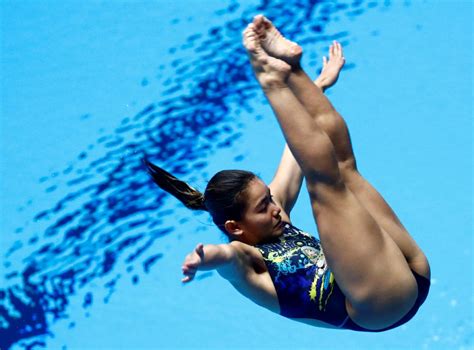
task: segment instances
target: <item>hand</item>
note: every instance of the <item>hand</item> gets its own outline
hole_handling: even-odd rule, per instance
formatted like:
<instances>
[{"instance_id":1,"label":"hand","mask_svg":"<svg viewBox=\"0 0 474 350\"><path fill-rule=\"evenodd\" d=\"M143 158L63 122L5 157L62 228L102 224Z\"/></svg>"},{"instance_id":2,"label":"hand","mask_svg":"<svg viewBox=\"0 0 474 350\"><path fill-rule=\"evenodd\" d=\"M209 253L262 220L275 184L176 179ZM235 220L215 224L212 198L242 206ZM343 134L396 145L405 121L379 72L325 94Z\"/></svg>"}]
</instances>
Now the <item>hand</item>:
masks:
<instances>
[{"instance_id":1,"label":"hand","mask_svg":"<svg viewBox=\"0 0 474 350\"><path fill-rule=\"evenodd\" d=\"M334 40L329 49L329 61L324 55L323 60L323 67L319 77L314 81L316 85L320 87L323 91L327 89L335 84L339 76L339 74L345 64L345 60L342 47L340 43Z\"/></svg>"},{"instance_id":2,"label":"hand","mask_svg":"<svg viewBox=\"0 0 474 350\"><path fill-rule=\"evenodd\" d=\"M199 243L194 250L194 251L186 256L182 269L183 273L186 276L182 280L183 283L190 282L194 277L199 267L203 260L204 256L203 244Z\"/></svg>"}]
</instances>

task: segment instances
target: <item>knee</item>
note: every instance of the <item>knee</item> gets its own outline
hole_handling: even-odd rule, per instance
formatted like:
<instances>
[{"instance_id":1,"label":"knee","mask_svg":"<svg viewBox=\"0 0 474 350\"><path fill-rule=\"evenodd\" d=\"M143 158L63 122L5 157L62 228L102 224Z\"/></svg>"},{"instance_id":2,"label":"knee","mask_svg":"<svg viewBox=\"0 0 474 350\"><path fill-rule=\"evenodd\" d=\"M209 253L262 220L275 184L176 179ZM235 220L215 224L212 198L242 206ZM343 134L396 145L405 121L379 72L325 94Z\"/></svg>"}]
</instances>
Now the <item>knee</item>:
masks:
<instances>
[{"instance_id":1,"label":"knee","mask_svg":"<svg viewBox=\"0 0 474 350\"><path fill-rule=\"evenodd\" d=\"M338 166L342 174L343 173L347 173L348 175L357 174L358 174L355 158L352 156L348 158L340 161L338 161Z\"/></svg>"},{"instance_id":2,"label":"knee","mask_svg":"<svg viewBox=\"0 0 474 350\"><path fill-rule=\"evenodd\" d=\"M352 190L356 190L364 186L364 179L357 169L355 164L355 160L349 159L338 163L339 169L343 180Z\"/></svg>"},{"instance_id":3,"label":"knee","mask_svg":"<svg viewBox=\"0 0 474 350\"><path fill-rule=\"evenodd\" d=\"M425 254L420 250L418 254L414 254L414 256L409 258L408 261L410 268L419 274L429 279L431 278L431 270L429 262Z\"/></svg>"},{"instance_id":4,"label":"knee","mask_svg":"<svg viewBox=\"0 0 474 350\"><path fill-rule=\"evenodd\" d=\"M311 200L316 200L321 201L327 194L334 193L342 193L347 190L346 186L343 180L340 176L334 177L326 176L319 174L312 176L305 176L306 183L306 187Z\"/></svg>"},{"instance_id":5,"label":"knee","mask_svg":"<svg viewBox=\"0 0 474 350\"><path fill-rule=\"evenodd\" d=\"M328 133L333 134L337 133L341 130L345 130L347 128L345 123L343 119L335 109L331 109L325 112L327 113L322 113L316 116L315 119L319 126L328 132Z\"/></svg>"}]
</instances>

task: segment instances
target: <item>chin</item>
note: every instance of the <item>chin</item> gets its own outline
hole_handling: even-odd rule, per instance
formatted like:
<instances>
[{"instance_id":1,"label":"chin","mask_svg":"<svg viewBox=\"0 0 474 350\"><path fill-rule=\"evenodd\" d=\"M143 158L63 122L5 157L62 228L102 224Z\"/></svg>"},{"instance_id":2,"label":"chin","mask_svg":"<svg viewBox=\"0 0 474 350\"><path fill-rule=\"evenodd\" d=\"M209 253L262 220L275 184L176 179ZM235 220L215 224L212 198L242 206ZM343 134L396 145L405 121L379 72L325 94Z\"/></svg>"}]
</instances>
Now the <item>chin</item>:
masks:
<instances>
[{"instance_id":1,"label":"chin","mask_svg":"<svg viewBox=\"0 0 474 350\"><path fill-rule=\"evenodd\" d=\"M275 232L274 236L278 236L282 235L284 231L283 226L282 226L278 228L273 232Z\"/></svg>"}]
</instances>

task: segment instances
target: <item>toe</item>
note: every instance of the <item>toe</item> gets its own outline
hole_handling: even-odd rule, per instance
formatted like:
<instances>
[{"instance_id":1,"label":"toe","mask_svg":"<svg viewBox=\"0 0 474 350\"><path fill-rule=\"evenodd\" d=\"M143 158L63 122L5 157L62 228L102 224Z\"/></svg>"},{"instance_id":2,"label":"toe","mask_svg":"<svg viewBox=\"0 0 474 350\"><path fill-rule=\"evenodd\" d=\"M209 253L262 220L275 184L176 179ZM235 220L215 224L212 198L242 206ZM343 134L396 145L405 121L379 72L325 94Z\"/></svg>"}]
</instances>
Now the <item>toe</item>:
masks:
<instances>
[{"instance_id":1,"label":"toe","mask_svg":"<svg viewBox=\"0 0 474 350\"><path fill-rule=\"evenodd\" d=\"M266 56L260 55L259 55L256 60L258 64L263 66L264 64L265 66L268 62L268 58Z\"/></svg>"},{"instance_id":2,"label":"toe","mask_svg":"<svg viewBox=\"0 0 474 350\"><path fill-rule=\"evenodd\" d=\"M260 28L263 22L263 15L259 14L260 15L257 15L253 18L253 22L252 22L255 26L255 27L259 29L259 26Z\"/></svg>"},{"instance_id":3,"label":"toe","mask_svg":"<svg viewBox=\"0 0 474 350\"><path fill-rule=\"evenodd\" d=\"M244 47L250 52L253 54L257 53L259 46L258 39L256 33L252 30L250 29L244 33L243 40Z\"/></svg>"},{"instance_id":4,"label":"toe","mask_svg":"<svg viewBox=\"0 0 474 350\"><path fill-rule=\"evenodd\" d=\"M256 23L261 23L264 17L262 14L257 14L259 15L254 16L253 23L258 24Z\"/></svg>"},{"instance_id":5,"label":"toe","mask_svg":"<svg viewBox=\"0 0 474 350\"><path fill-rule=\"evenodd\" d=\"M245 36L252 30L252 28L250 24L242 31L242 35Z\"/></svg>"},{"instance_id":6,"label":"toe","mask_svg":"<svg viewBox=\"0 0 474 350\"><path fill-rule=\"evenodd\" d=\"M267 18L263 16L263 22L266 28L267 29L271 28L273 25L273 23Z\"/></svg>"},{"instance_id":7,"label":"toe","mask_svg":"<svg viewBox=\"0 0 474 350\"><path fill-rule=\"evenodd\" d=\"M251 41L246 39L243 44L247 51L252 52L250 53L254 53L256 52L256 48L254 42Z\"/></svg>"}]
</instances>

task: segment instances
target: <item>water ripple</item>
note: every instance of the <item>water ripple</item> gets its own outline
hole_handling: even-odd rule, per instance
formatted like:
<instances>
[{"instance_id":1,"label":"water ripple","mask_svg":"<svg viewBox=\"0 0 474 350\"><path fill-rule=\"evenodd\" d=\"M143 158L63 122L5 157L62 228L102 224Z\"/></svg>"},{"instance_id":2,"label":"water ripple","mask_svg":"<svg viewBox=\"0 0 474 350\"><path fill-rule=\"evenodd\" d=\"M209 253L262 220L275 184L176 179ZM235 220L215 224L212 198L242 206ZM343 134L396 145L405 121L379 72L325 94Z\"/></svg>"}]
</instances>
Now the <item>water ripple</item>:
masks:
<instances>
[{"instance_id":1,"label":"water ripple","mask_svg":"<svg viewBox=\"0 0 474 350\"><path fill-rule=\"evenodd\" d=\"M223 18L221 25L210 28L204 33L192 33L185 42L170 49L169 54L177 57L167 66L160 66L162 85L166 87L158 101L151 102L133 117L124 118L112 133L101 136L74 159L64 170L39 178L39 185L46 186L45 193L53 193L60 188L68 193L54 205L35 214L33 220L46 227L42 234L28 232L26 225L15 230L25 237L15 242L5 255L5 259L26 255L20 268L6 259L4 265L9 271L5 274L6 286L0 290L0 348L5 349L16 343L28 349L47 346L38 336L50 334L50 323L67 317L69 297L84 288L83 309L90 309L95 299L89 284L95 280L103 280L107 293L105 303L114 292L121 277L140 267L147 274L164 254L150 248L162 237L172 233L174 227L164 227L163 218L175 211L162 209L168 197L158 190L145 173L141 160L146 149L148 157L176 175L187 175L206 169L208 156L222 148L230 148L242 134L242 124L237 116L243 111L252 112L251 103L258 89L241 42L241 32L253 15L262 12L275 21L285 34L303 44L349 39L349 31L325 35L326 26L340 16L357 17L367 10L379 6L377 2L355 1L350 5L339 1L263 1L257 6L251 6L240 11L240 5L233 1L225 8L215 12L215 16ZM132 283L139 283L138 275L133 275ZM171 25L179 25L180 19L171 20ZM241 161L244 155L236 155L234 161ZM142 86L148 85L148 79L142 79ZM89 119L89 114L84 114L81 120Z\"/></svg>"}]
</instances>

